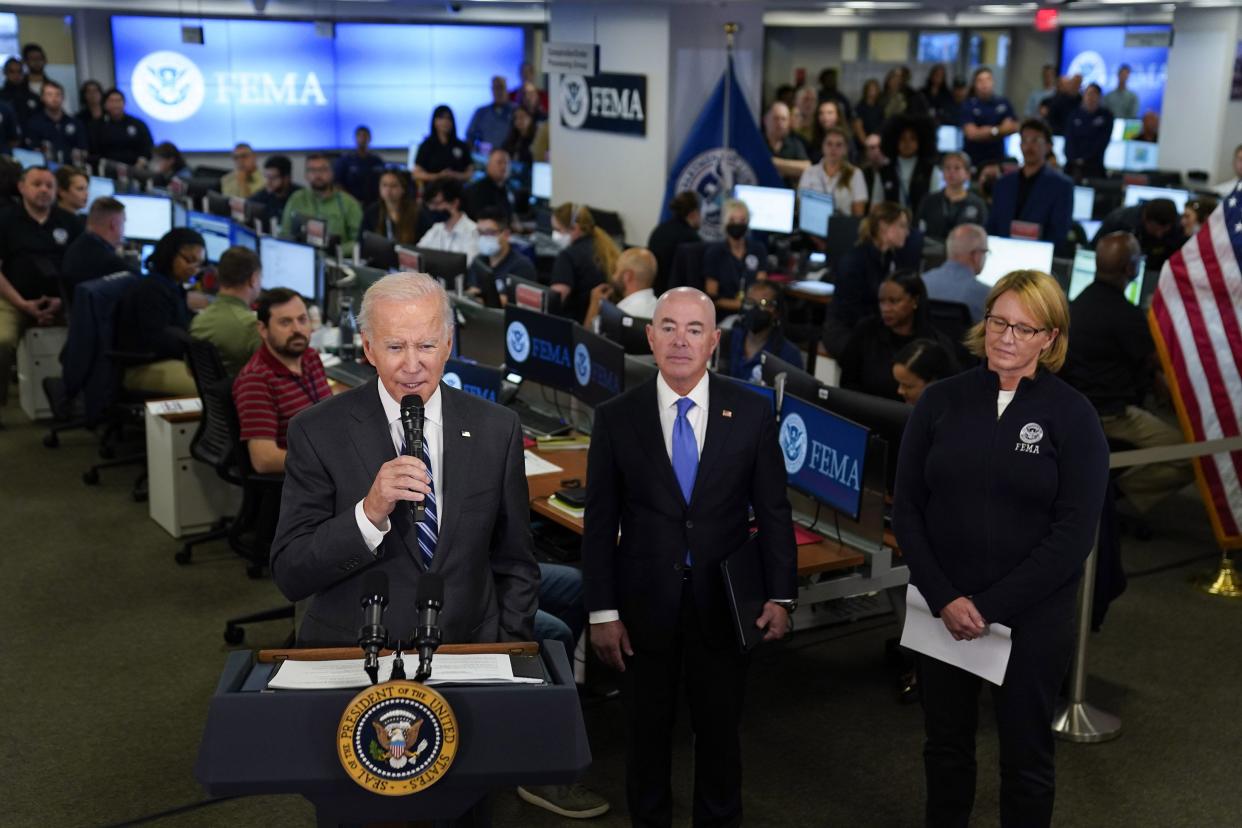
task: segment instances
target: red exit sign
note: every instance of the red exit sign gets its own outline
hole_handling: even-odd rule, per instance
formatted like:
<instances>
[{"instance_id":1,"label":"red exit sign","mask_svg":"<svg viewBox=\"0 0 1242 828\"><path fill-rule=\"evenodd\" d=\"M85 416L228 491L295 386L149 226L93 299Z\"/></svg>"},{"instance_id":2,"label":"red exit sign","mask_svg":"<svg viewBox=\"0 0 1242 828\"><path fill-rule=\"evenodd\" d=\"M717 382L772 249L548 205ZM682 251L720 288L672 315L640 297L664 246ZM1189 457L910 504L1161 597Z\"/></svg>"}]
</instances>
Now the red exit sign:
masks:
<instances>
[{"instance_id":1,"label":"red exit sign","mask_svg":"<svg viewBox=\"0 0 1242 828\"><path fill-rule=\"evenodd\" d=\"M1034 25L1036 30L1042 32L1047 32L1057 30L1059 23L1059 10L1054 8L1041 8L1036 11Z\"/></svg>"}]
</instances>

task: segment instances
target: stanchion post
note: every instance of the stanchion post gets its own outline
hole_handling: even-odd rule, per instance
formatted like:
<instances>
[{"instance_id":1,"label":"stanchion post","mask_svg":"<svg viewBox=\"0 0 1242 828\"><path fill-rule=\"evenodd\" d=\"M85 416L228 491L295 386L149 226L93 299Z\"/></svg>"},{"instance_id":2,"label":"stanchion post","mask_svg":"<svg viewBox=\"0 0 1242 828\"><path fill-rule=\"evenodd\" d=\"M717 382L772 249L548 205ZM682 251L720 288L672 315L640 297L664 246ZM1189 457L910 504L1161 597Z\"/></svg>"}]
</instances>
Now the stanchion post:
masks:
<instances>
[{"instance_id":1,"label":"stanchion post","mask_svg":"<svg viewBox=\"0 0 1242 828\"><path fill-rule=\"evenodd\" d=\"M1098 527L1092 550L1085 563L1080 596L1076 647L1072 668L1069 697L1059 709L1051 727L1059 738L1068 741L1082 743L1094 743L1108 740L1120 735L1121 723L1118 717L1095 708L1086 701L1086 668L1088 641L1090 636L1094 589L1099 545Z\"/></svg>"}]
</instances>

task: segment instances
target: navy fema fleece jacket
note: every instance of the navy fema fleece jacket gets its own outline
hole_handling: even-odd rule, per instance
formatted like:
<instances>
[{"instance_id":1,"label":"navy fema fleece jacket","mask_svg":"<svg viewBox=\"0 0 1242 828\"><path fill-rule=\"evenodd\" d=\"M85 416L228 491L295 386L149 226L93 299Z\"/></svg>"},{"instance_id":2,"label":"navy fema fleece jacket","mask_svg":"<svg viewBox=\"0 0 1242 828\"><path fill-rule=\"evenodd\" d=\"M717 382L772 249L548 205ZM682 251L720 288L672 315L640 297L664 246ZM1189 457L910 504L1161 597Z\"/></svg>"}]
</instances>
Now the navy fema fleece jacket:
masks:
<instances>
[{"instance_id":1,"label":"navy fema fleece jacket","mask_svg":"<svg viewBox=\"0 0 1242 828\"><path fill-rule=\"evenodd\" d=\"M928 386L912 412L901 444L894 502L894 532L913 581L936 614L961 595L970 597L985 620L1017 626L1046 612L1071 613L1083 564L1092 547L1103 504L1108 475L1108 447L1095 409L1079 392L1042 368L1034 378L1023 378L1003 415L997 419L998 376L984 365Z\"/></svg>"}]
</instances>

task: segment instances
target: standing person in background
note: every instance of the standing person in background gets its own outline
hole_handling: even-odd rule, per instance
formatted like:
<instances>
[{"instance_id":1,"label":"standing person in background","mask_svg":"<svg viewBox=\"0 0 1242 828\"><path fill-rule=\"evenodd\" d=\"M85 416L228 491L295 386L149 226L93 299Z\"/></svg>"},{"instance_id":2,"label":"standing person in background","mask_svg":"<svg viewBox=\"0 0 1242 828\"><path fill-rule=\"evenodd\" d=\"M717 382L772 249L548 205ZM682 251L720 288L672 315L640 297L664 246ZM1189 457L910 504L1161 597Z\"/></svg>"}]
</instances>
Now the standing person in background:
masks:
<instances>
[{"instance_id":1,"label":"standing person in background","mask_svg":"<svg viewBox=\"0 0 1242 828\"><path fill-rule=\"evenodd\" d=\"M1022 167L998 179L993 187L993 197L987 225L989 235L1025 237L1030 224L1039 226L1035 237L1061 245L1066 243L1070 229L1073 195L1073 181L1049 166L1047 160L1052 144L1052 137L1047 124L1036 119L1028 119L1021 125L1021 148L1024 163Z\"/></svg>"},{"instance_id":2,"label":"standing person in background","mask_svg":"<svg viewBox=\"0 0 1242 828\"><path fill-rule=\"evenodd\" d=\"M1082 106L1070 116L1066 130L1065 155L1067 168L1074 179L1105 177L1104 155L1111 138L1115 114L1101 106L1101 88L1092 82L1083 95Z\"/></svg>"},{"instance_id":3,"label":"standing person in background","mask_svg":"<svg viewBox=\"0 0 1242 828\"><path fill-rule=\"evenodd\" d=\"M772 157L773 163L787 186L794 186L801 174L811 165L801 141L791 133L791 118L790 109L783 103L777 101L770 106L763 120L764 137Z\"/></svg>"},{"instance_id":4,"label":"standing person in background","mask_svg":"<svg viewBox=\"0 0 1242 828\"><path fill-rule=\"evenodd\" d=\"M512 116L515 105L509 101L507 92L505 79L498 75L493 77L491 82L492 102L477 109L474 113L466 130L465 139L471 148L484 152L501 146L508 135L512 124Z\"/></svg>"},{"instance_id":5,"label":"standing person in background","mask_svg":"<svg viewBox=\"0 0 1242 828\"><path fill-rule=\"evenodd\" d=\"M1030 118L1035 117L1041 117L1041 108L1047 100L1055 94L1057 79L1054 67L1050 64L1044 64L1041 71L1041 88L1032 91L1028 97L1024 111L1024 117Z\"/></svg>"},{"instance_id":6,"label":"standing person in background","mask_svg":"<svg viewBox=\"0 0 1242 828\"><path fill-rule=\"evenodd\" d=\"M853 142L848 123L844 118L839 102L832 100L819 102L816 111L812 134L812 142L808 147L808 156L813 164L819 164L823 157L822 144L828 131L837 128L845 132L847 153L846 158L851 160L856 157L857 152Z\"/></svg>"},{"instance_id":7,"label":"standing person in background","mask_svg":"<svg viewBox=\"0 0 1242 828\"><path fill-rule=\"evenodd\" d=\"M433 110L430 133L417 150L414 169L414 180L422 186L438 179L451 178L462 182L469 181L475 171L469 147L458 138L453 111L446 105L441 104Z\"/></svg>"},{"instance_id":8,"label":"standing person in background","mask_svg":"<svg viewBox=\"0 0 1242 828\"><path fill-rule=\"evenodd\" d=\"M513 192L509 189L510 165L510 155L501 147L497 146L489 151L484 177L466 186L463 191L463 207L467 215L476 220L481 211L488 207L494 207L502 211L506 216L506 221L512 222L515 209Z\"/></svg>"},{"instance_id":9,"label":"standing person in background","mask_svg":"<svg viewBox=\"0 0 1242 828\"><path fill-rule=\"evenodd\" d=\"M1140 132L1132 140L1153 143L1159 142L1159 131L1160 117L1155 111L1149 110L1142 115Z\"/></svg>"},{"instance_id":10,"label":"standing person in background","mask_svg":"<svg viewBox=\"0 0 1242 828\"><path fill-rule=\"evenodd\" d=\"M871 134L866 136L863 146L863 160L860 168L864 173L868 198L875 191L881 170L889 163L882 150L882 140L880 134Z\"/></svg>"},{"instance_id":11,"label":"standing person in background","mask_svg":"<svg viewBox=\"0 0 1242 828\"><path fill-rule=\"evenodd\" d=\"M47 61L46 55L42 47L35 43L27 43L22 50L22 59L26 69L28 87L34 95L41 96L44 85L49 79L45 73Z\"/></svg>"},{"instance_id":12,"label":"standing person in background","mask_svg":"<svg viewBox=\"0 0 1242 828\"><path fill-rule=\"evenodd\" d=\"M980 819L1007 826L1042 827L1052 824L1055 791L1054 734L1050 725L1073 651L1075 604L1084 562L1092 547L1108 481L1108 447L1091 403L1055 375L1064 361L1070 312L1063 292L1049 275L1021 269L1001 278L987 297L985 320L972 330L967 343L984 364L926 388L910 416L900 448L892 523L914 585L955 641L974 640L987 633L991 622L1012 627L1012 646L1003 685L990 687L999 740L1000 814ZM945 662L919 655L919 679L925 724L926 825L965 826L971 820L976 782L975 746L982 678Z\"/></svg>"},{"instance_id":13,"label":"standing person in background","mask_svg":"<svg viewBox=\"0 0 1242 828\"><path fill-rule=\"evenodd\" d=\"M90 155L97 159L105 159L131 165L143 165L152 157L153 141L150 131L145 122L125 112L126 97L119 89L113 88L106 93L103 100L105 114L102 120L92 122L89 134Z\"/></svg>"},{"instance_id":14,"label":"standing person in background","mask_svg":"<svg viewBox=\"0 0 1242 828\"><path fill-rule=\"evenodd\" d=\"M386 170L380 175L378 188L379 199L365 208L362 221L363 230L379 234L401 245L412 245L417 242L419 235L420 205L410 194L411 187L407 173L401 170Z\"/></svg>"},{"instance_id":15,"label":"standing person in background","mask_svg":"<svg viewBox=\"0 0 1242 828\"><path fill-rule=\"evenodd\" d=\"M27 120L41 108L40 98L29 89L22 62L18 58L10 57L3 64L4 84L0 91L0 100L7 102L16 114L19 124L24 125Z\"/></svg>"},{"instance_id":16,"label":"standing person in background","mask_svg":"<svg viewBox=\"0 0 1242 828\"><path fill-rule=\"evenodd\" d=\"M102 120L104 116L103 103L104 90L100 83L94 80L87 80L79 87L79 102L76 116L82 127L89 135L90 125L95 122Z\"/></svg>"},{"instance_id":17,"label":"standing person in background","mask_svg":"<svg viewBox=\"0 0 1242 828\"><path fill-rule=\"evenodd\" d=\"M16 113L10 104L4 100L0 100L0 156L11 157L11 151L22 143L23 136L19 120Z\"/></svg>"},{"instance_id":18,"label":"standing person in background","mask_svg":"<svg viewBox=\"0 0 1242 828\"><path fill-rule=\"evenodd\" d=\"M522 62L519 67L520 82L509 94L510 100L519 107L526 106L527 87L534 87L538 106L529 108L531 112L545 117L548 110L548 96L546 90L540 90L538 82L538 75L533 64L529 62Z\"/></svg>"},{"instance_id":19,"label":"standing person in background","mask_svg":"<svg viewBox=\"0 0 1242 828\"><path fill-rule=\"evenodd\" d=\"M843 353L852 330L861 320L879 313L877 297L880 284L898 268L898 253L905 247L910 235L910 213L903 206L889 202L873 204L860 226L858 242L840 261L836 280L836 291L824 322L823 341L830 355L837 357Z\"/></svg>"},{"instance_id":20,"label":"standing person in background","mask_svg":"<svg viewBox=\"0 0 1242 828\"><path fill-rule=\"evenodd\" d=\"M537 126L535 118L529 110L520 107L514 111L512 127L500 148L506 151L512 160L522 166L524 189L530 189L530 166L536 159L533 154L533 146L537 133Z\"/></svg>"},{"instance_id":21,"label":"standing person in background","mask_svg":"<svg viewBox=\"0 0 1242 828\"><path fill-rule=\"evenodd\" d=\"M577 205L566 202L556 208L552 214L553 238L560 250L554 261L550 288L560 296L561 314L581 323L585 318L592 290L614 272L615 264L620 252L611 237L596 225L591 211L584 205Z\"/></svg>"},{"instance_id":22,"label":"standing person in background","mask_svg":"<svg viewBox=\"0 0 1242 828\"><path fill-rule=\"evenodd\" d=\"M365 125L358 125L354 131L355 146L353 150L340 154L334 164L334 177L338 184L361 204L371 204L378 196L378 177L385 165L383 159L378 155L370 151L372 136L370 128Z\"/></svg>"},{"instance_id":23,"label":"standing person in background","mask_svg":"<svg viewBox=\"0 0 1242 828\"><path fill-rule=\"evenodd\" d=\"M974 72L971 95L962 107L963 149L977 166L990 161L1000 162L1005 156L1004 141L1007 136L1018 131L1019 125L1013 108L1008 100L995 94L993 74L989 68L981 67Z\"/></svg>"},{"instance_id":24,"label":"standing person in background","mask_svg":"<svg viewBox=\"0 0 1242 828\"><path fill-rule=\"evenodd\" d=\"M819 102L833 100L837 102L845 123L849 123L853 119L853 114L850 101L846 95L840 91L838 84L838 69L830 67L822 69L818 78L820 86L818 93Z\"/></svg>"},{"instance_id":25,"label":"standing person in background","mask_svg":"<svg viewBox=\"0 0 1242 828\"><path fill-rule=\"evenodd\" d=\"M714 302L721 315L738 311L745 291L753 284L767 278L767 248L762 242L749 235L749 207L740 200L728 199L721 207L721 222L726 235L723 240L710 243L704 249L703 268L705 292Z\"/></svg>"},{"instance_id":26,"label":"standing person in background","mask_svg":"<svg viewBox=\"0 0 1242 828\"><path fill-rule=\"evenodd\" d=\"M1116 118L1133 119L1138 117L1139 107L1139 101L1137 95L1127 88L1128 80L1131 74L1131 68L1128 64L1124 63L1119 66L1117 73L1117 86L1103 97L1103 106L1111 112Z\"/></svg>"},{"instance_id":27,"label":"standing person in background","mask_svg":"<svg viewBox=\"0 0 1242 828\"><path fill-rule=\"evenodd\" d=\"M288 198L283 212L282 223L283 234L293 236L295 218L308 219L319 219L326 222L328 236L338 237L345 252L350 255L360 233L362 222L362 208L353 197L336 186L330 162L324 153L312 152L305 157L305 176L308 186L295 192Z\"/></svg>"},{"instance_id":28,"label":"standing person in background","mask_svg":"<svg viewBox=\"0 0 1242 828\"><path fill-rule=\"evenodd\" d=\"M795 107L791 110L792 122L792 134L803 142L803 148L809 154L813 145L816 119L816 110L818 102L816 91L808 85L800 86L795 96Z\"/></svg>"},{"instance_id":29,"label":"standing person in background","mask_svg":"<svg viewBox=\"0 0 1242 828\"><path fill-rule=\"evenodd\" d=\"M882 128L885 117L883 107L880 103L881 88L878 81L873 78L866 81L863 86L860 98L855 107L855 116L852 120L852 126L857 144L864 145L869 135L878 134Z\"/></svg>"},{"instance_id":30,"label":"standing person in background","mask_svg":"<svg viewBox=\"0 0 1242 828\"><path fill-rule=\"evenodd\" d=\"M888 201L900 204L914 213L928 193L943 188L943 179L935 164L937 150L933 122L925 116L898 116L887 122L882 138L882 152L892 161L881 169L872 193L872 202Z\"/></svg>"},{"instance_id":31,"label":"standing person in background","mask_svg":"<svg viewBox=\"0 0 1242 828\"><path fill-rule=\"evenodd\" d=\"M248 143L242 142L235 145L232 152L233 170L223 176L220 183L221 193L226 196L248 199L260 192L264 186L264 174L259 172L256 153Z\"/></svg>"},{"instance_id":32,"label":"standing person in background","mask_svg":"<svg viewBox=\"0 0 1242 828\"><path fill-rule=\"evenodd\" d=\"M942 63L937 63L930 69L924 86L921 91L923 98L926 102L931 116L937 124L944 123L943 117L946 113L950 113L957 108L948 81L947 67Z\"/></svg>"},{"instance_id":33,"label":"standing person in background","mask_svg":"<svg viewBox=\"0 0 1242 828\"><path fill-rule=\"evenodd\" d=\"M657 273L654 281L657 294L662 293L668 284L675 258L677 248L683 244L700 242L699 229L702 223L701 200L697 192L688 190L676 194L668 205L670 217L653 229L646 246L654 256L657 263Z\"/></svg>"},{"instance_id":34,"label":"standing person in background","mask_svg":"<svg viewBox=\"0 0 1242 828\"><path fill-rule=\"evenodd\" d=\"M1078 109L1082 102L1081 88L1082 76L1077 74L1072 76L1067 76L1060 79L1056 93L1045 102L1043 109L1044 117L1052 131L1056 135L1064 135L1070 116Z\"/></svg>"},{"instance_id":35,"label":"standing person in background","mask_svg":"<svg viewBox=\"0 0 1242 828\"><path fill-rule=\"evenodd\" d=\"M254 193L248 200L262 206L265 211L264 222L282 219L285 207L293 193L303 188L292 182L292 164L289 158L283 155L271 155L265 160L262 173L263 179L263 188Z\"/></svg>"},{"instance_id":36,"label":"standing person in background","mask_svg":"<svg viewBox=\"0 0 1242 828\"><path fill-rule=\"evenodd\" d=\"M945 189L927 195L920 204L917 215L917 223L927 237L938 240L947 238L951 230L962 223L986 224L988 215L988 205L980 196L966 189L970 176L970 161L964 152L949 152L941 155L941 170Z\"/></svg>"},{"instance_id":37,"label":"standing person in background","mask_svg":"<svg viewBox=\"0 0 1242 828\"><path fill-rule=\"evenodd\" d=\"M868 198L865 175L862 170L854 167L848 162L848 134L843 127L833 127L825 132L821 145L821 162L808 168L799 179L798 188L827 194L833 197L834 214L860 216L865 214Z\"/></svg>"},{"instance_id":38,"label":"standing person in background","mask_svg":"<svg viewBox=\"0 0 1242 828\"><path fill-rule=\"evenodd\" d=\"M60 84L48 78L42 85L41 100L42 108L28 119L25 130L27 143L30 148L43 151L49 161L65 164L83 163L87 148L87 132L77 120L63 110L64 90Z\"/></svg>"}]
</instances>

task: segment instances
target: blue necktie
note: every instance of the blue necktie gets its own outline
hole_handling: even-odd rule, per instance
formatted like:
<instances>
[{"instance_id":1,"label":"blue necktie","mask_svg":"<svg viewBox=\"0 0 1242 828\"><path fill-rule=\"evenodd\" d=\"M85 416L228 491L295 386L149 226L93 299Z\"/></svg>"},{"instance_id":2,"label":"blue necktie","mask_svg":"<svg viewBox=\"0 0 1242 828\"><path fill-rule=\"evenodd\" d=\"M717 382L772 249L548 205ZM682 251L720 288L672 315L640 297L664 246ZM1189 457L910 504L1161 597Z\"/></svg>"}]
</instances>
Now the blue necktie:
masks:
<instances>
[{"instance_id":1,"label":"blue necktie","mask_svg":"<svg viewBox=\"0 0 1242 828\"><path fill-rule=\"evenodd\" d=\"M677 413L672 432L672 464L686 503L690 502L694 486L699 459L697 445L693 429L687 418L687 411L696 404L692 399L684 397L677 400Z\"/></svg>"},{"instance_id":2,"label":"blue necktie","mask_svg":"<svg viewBox=\"0 0 1242 828\"><path fill-rule=\"evenodd\" d=\"M430 568L435 555L438 533L438 522L436 502L433 484L432 491L426 492L424 500L425 512L424 519L416 525L419 550L425 567ZM422 453L421 458L426 466L429 477L434 481L431 462L427 448L427 443L424 438L422 445ZM405 446L403 441L400 454L404 454Z\"/></svg>"}]
</instances>

